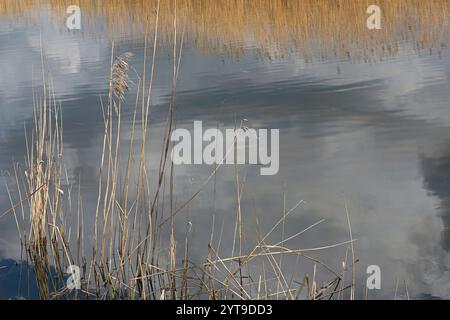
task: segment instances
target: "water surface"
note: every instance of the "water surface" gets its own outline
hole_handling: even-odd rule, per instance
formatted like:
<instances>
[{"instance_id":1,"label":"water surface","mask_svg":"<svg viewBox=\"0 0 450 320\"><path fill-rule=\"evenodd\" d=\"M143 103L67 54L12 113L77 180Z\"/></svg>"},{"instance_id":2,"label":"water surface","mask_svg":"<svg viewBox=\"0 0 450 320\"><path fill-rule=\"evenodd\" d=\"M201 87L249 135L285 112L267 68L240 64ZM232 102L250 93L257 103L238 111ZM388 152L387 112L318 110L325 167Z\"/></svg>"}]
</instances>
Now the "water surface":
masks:
<instances>
[{"instance_id":1,"label":"water surface","mask_svg":"<svg viewBox=\"0 0 450 320\"><path fill-rule=\"evenodd\" d=\"M249 21L240 20L242 7L236 7L236 14L218 14L227 10L223 0L214 5L206 5L204 15L181 2L178 16L186 32L176 97L176 126L192 129L194 119L203 121L205 127L233 128L236 121L247 119L249 128L280 128L280 172L274 176L260 176L258 166L241 166L240 171L245 184L241 205L249 238L255 238L255 215L260 217L261 229L268 230L281 217L284 207L290 208L302 199L306 202L293 213L285 227L285 235L293 234L322 219L326 221L289 243L290 247L306 248L324 246L349 240L345 204L349 210L358 260L358 295L362 297L365 271L368 265L380 265L382 272L382 291L369 291L369 297L385 297L404 296L405 281L412 296L450 298L449 280L450 218L450 107L450 54L442 15L421 16L428 8L419 2L399 13L398 23L393 23L394 10L403 10L406 2L393 0L392 9L386 4L386 29L373 36L365 29L365 6L341 8L333 14L318 5L308 4L313 11L309 20L302 20L288 28L294 16L288 12L301 12L298 5L285 9L273 0L273 7L247 8ZM125 31L120 28L122 20L139 25L139 2L129 3L124 14L117 18L118 30L111 31L115 7L89 13L97 20L86 20L86 28L79 32L69 32L61 22L61 8L37 0L31 11L28 7L4 12L0 19L0 166L5 183L12 184L13 163L23 162L26 153L24 128L31 128L33 120L33 82L39 81L41 47L54 80L55 90L63 109L65 158L72 182L81 181L86 217L94 212L103 126L99 95L107 95L111 46L113 38L116 52L133 52L132 65L141 71L145 37L129 23ZM186 223L192 223L193 232L189 236L194 257L204 255L214 216L217 229L223 224L223 246L231 252L236 208L235 172L233 167L223 167L217 176L180 216L177 227L180 243L184 242ZM160 137L171 92L171 49L167 39L158 49L152 117L155 141ZM175 168L175 202L182 204L202 183L214 169L206 166L183 166ZM14 218L9 216L0 220L0 259L20 259L22 255ZM347 245L316 253L324 261L339 270L348 251ZM346 9L353 18L333 29L332 20L345 15ZM0 209L9 209L10 201L5 188L0 194ZM171 39L171 31L163 18L162 38ZM157 146L151 150L148 159L158 159ZM311 273L310 266L301 265L296 267ZM432 5L447 8L446 0ZM216 13L216 25L210 18ZM317 34L305 34L314 28ZM11 296L27 294L11 292Z\"/></svg>"}]
</instances>

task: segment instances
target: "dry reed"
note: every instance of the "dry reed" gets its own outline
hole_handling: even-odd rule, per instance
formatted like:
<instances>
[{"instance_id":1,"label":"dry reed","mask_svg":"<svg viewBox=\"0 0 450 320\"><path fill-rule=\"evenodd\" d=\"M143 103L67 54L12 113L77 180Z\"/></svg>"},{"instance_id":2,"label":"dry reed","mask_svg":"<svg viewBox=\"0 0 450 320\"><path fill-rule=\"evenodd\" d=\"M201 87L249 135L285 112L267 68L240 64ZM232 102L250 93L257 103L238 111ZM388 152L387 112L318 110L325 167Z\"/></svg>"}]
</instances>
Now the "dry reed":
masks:
<instances>
[{"instance_id":1,"label":"dry reed","mask_svg":"<svg viewBox=\"0 0 450 320\"><path fill-rule=\"evenodd\" d=\"M377 2L382 11L382 30L370 31L366 28L367 7L373 3L368 0L303 0L299 1L267 0L248 1L244 0L217 0L213 1L193 0L177 0L177 19L178 29L186 28L187 40L200 50L217 53L227 53L237 58L247 53L251 53L263 58L274 59L286 57L295 52L308 61L316 57L326 58L333 57L362 61L373 61L398 54L402 43L412 43L412 49L417 51L426 50L437 53L447 45L449 38L449 1L390 0L381 0ZM159 0L138 0L126 1L104 0L20 0L5 0L0 3L0 16L7 18L21 16L26 20L32 21L42 12L36 8L49 8L54 14L54 23L63 29L66 6L74 4L79 5L82 9L84 27L87 31L91 25L94 33L100 28L113 37L117 34L125 34L129 37L139 37L143 34L155 34L154 22ZM160 2L158 18L160 22L158 39L163 43L171 43L173 39L174 0Z\"/></svg>"}]
</instances>

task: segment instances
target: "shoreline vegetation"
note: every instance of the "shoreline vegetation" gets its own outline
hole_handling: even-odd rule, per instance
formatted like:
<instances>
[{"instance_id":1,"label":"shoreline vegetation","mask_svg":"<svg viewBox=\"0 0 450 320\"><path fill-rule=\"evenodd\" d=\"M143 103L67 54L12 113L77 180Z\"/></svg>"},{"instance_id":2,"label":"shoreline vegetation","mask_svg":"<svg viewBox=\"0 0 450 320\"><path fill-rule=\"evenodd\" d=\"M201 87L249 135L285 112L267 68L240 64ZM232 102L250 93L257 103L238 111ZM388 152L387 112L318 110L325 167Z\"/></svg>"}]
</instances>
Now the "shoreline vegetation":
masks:
<instances>
[{"instance_id":1,"label":"shoreline vegetation","mask_svg":"<svg viewBox=\"0 0 450 320\"><path fill-rule=\"evenodd\" d=\"M284 243L299 236L324 221L318 222L278 243L268 242L271 235L284 225L289 215L297 210L304 201L299 201L293 208L285 210L281 218L269 231L258 236L258 243L247 252L244 251L243 217L240 206L243 184L236 169L236 216L232 255L227 257L220 252L220 240L212 225L211 240L208 244L208 254L200 264L190 260L190 245L186 234L182 249L176 245L175 225L177 216L202 190L211 179L207 179L202 187L185 203L178 207L173 206L173 179L175 169L169 158L170 136L174 125L173 120L176 86L182 51L182 37L174 30L172 96L169 103L163 144L157 177L149 175L145 157L148 146L149 124L158 34L146 41L143 72L139 77L131 120L130 146L121 146L122 106L127 96L131 53L116 54L112 42L109 93L107 99L100 99L104 121L104 133L98 183L98 194L93 235L85 234L85 218L79 186L69 184L64 159L62 111L53 88L51 75L46 72L46 61L42 52L42 80L41 90L34 89L34 127L31 134L26 132L26 171L16 164L14 175L18 190L7 190L11 201L11 208L2 214L2 218L9 214L14 217L27 262L33 267L39 299L274 299L295 299L301 297L312 299L344 298L344 293L349 292L349 297L354 298L354 278L348 283L342 279L347 270L335 271L313 256L314 252L352 244L355 239L319 248L291 249ZM299 284L297 275L284 275L281 256L290 255L314 262L313 277L305 275ZM75 264L81 268L81 290L72 291L66 285L68 268ZM330 281L321 286L316 283L316 274L320 267L332 275ZM164 196L170 199L169 214L161 211L160 204ZM127 159L121 158L121 150L129 147ZM150 188L152 178L157 180L156 189ZM76 226L71 226L71 218L75 217ZM354 269L354 263L349 262L350 269ZM13 199L12 194L17 194L19 199ZM170 185L168 193L165 187L166 183ZM211 173L212 178L219 168ZM78 196L73 194L78 188Z\"/></svg>"},{"instance_id":2,"label":"shoreline vegetation","mask_svg":"<svg viewBox=\"0 0 450 320\"><path fill-rule=\"evenodd\" d=\"M131 53L118 53L112 40L108 96L100 99L104 122L103 142L100 148L101 160L98 169L98 194L95 212L84 212L80 185L70 185L64 159L64 127L62 121L62 110L53 88L45 57L41 51L41 86L34 85L34 126L31 132L25 132L27 152L25 170L19 165L14 166L15 191L6 186L12 207L0 214L0 218L14 218L27 262L33 267L40 299L211 299L215 300L226 299L363 299L369 296L362 283L356 283L356 260L350 215L346 211L349 230L349 240L314 248L290 248L286 242L299 237L325 221L321 220L291 235L286 235L281 241L271 242L273 234L282 232L289 216L301 207L303 201L299 201L291 208L281 208L281 217L270 230L262 231L255 227L257 243L253 245L247 244L243 226L247 222L241 209L241 202L244 186L239 170L235 170L236 202L233 240L227 246L232 248L232 255L223 253L222 233L213 222L209 241L206 245L209 253L199 262L194 262L190 257L189 228L184 239L176 239L175 225L182 212L208 184L220 168L216 168L198 190L193 190L192 195L184 204L176 205L174 199L174 176L176 169L170 160L170 137L175 125L174 118L177 84L186 32L184 26L179 30L178 14L172 14L172 78L172 94L167 107L167 115L157 175L150 175L146 155L150 139L149 120L151 116L156 57L160 42L160 17L163 1L157 1L154 18L148 22L153 31L145 36L143 71L138 76L136 95L132 98L127 93L129 86L128 73L134 71L130 63ZM313 254L341 246L348 247L347 253L339 270L327 265ZM285 273L283 262L285 255L314 264L310 274L299 274L300 268L294 273ZM81 290L69 290L66 285L68 268L73 265L81 267ZM132 130L128 133L129 146L121 143L123 121L130 121ZM126 99L134 99L131 119L125 119L122 110ZM89 228L85 223L87 214L95 215L93 234L86 233ZM328 280L319 284L317 278L319 271L327 275ZM21 1L18 10L27 3L35 5L36 1ZM5 3L2 3L0 13L5 15ZM170 208L164 208L161 204L167 200ZM58 5L64 5L65 1L54 1ZM184 10L192 10L188 5ZM123 149L128 156L123 157Z\"/></svg>"},{"instance_id":3,"label":"shoreline vegetation","mask_svg":"<svg viewBox=\"0 0 450 320\"><path fill-rule=\"evenodd\" d=\"M176 14L177 30L186 29L186 39L197 49L204 52L219 54L226 53L234 58L238 59L249 53L253 54L263 59L286 59L292 52L296 52L307 62L316 59L326 59L330 57L358 62L374 62L398 55L402 45L410 43L416 53L438 54L447 47L450 34L450 22L448 18L450 10L449 0L439 1L399 0L394 1L384 0L376 1L382 12L382 29L374 31L367 30L366 21L369 16L366 9L373 3L369 0L304 0L300 1L266 0L249 1L243 0L218 0L214 1L192 0L176 0L176 9L173 1L146 0L121 1L109 0L20 0L2 0L0 4L0 17L5 19L21 17L23 22L38 23L41 18L53 21L56 27L64 30L66 9L69 5L78 5L82 10L82 32L96 33L100 30L114 40L118 34L125 35L129 38L141 39L143 34L151 38L157 32L159 42L171 47L174 36L173 20ZM154 22L157 18L159 22L158 31Z\"/></svg>"}]
</instances>

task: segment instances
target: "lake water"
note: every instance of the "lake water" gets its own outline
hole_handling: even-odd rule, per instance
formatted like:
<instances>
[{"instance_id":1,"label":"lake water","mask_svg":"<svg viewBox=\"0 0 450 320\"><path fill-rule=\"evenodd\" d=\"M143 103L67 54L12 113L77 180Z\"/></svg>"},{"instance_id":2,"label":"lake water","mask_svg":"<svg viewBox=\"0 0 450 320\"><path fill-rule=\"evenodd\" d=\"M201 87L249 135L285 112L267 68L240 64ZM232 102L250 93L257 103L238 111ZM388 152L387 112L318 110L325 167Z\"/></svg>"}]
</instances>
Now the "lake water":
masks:
<instances>
[{"instance_id":1,"label":"lake water","mask_svg":"<svg viewBox=\"0 0 450 320\"><path fill-rule=\"evenodd\" d=\"M367 265L380 265L383 289L368 292L369 298L405 297L405 282L412 298L450 298L450 83L450 55L445 21L440 21L441 14L428 20L407 14L394 24L386 11L386 31L378 31L375 41L365 26L367 15L363 6L349 9L350 20L339 25L333 37L333 23L323 24L329 17L325 9L310 3L311 15L321 15L288 28L299 8L296 4L284 11L277 7L247 8L248 20L241 20L240 8L220 8L224 1L195 15L181 3L178 18L187 20L176 95L175 126L191 130L195 119L209 127L232 128L244 118L250 128L275 128L280 130L280 170L276 176L259 176L259 166L245 165L238 167L244 186L241 207L247 238L255 237L255 215L259 217L261 229L268 231L282 216L283 208L289 209L301 200L306 201L291 214L284 228L286 238L322 219L326 220L288 243L289 247L314 248L347 241L349 237L346 203L349 211L357 259L357 296L362 297ZM38 0L33 8L5 9L11 3L7 0L0 15L0 167L3 181L0 196L0 211L7 210L11 205L3 182L13 186L13 163L23 163L26 152L24 127L30 129L33 122L33 81L39 81L42 49L54 81L55 91L62 106L65 147L64 156L72 183L80 180L87 221L95 209L100 151L104 130L99 97L107 94L112 38L117 53L131 52L135 55L130 62L137 72L142 72L144 36L130 26L140 23L131 2L120 20L102 10L90 11L81 31L68 31L64 26L64 11ZM223 228L222 247L230 253L232 249L236 203L235 172L233 166L223 166L216 176L179 216L175 230L182 248L186 226L190 226L191 254L200 257L206 252L213 218L217 229ZM151 123L154 139L159 142L171 93L172 61L170 44L161 42L157 54ZM175 203L182 204L208 177L214 168L205 165L175 166ZM8 216L0 219L0 266L3 259L9 268L14 268L8 259L20 260L21 249L14 217ZM315 253L317 257L340 271L349 247L345 245ZM5 281L0 268L0 293L4 297L17 295ZM297 268L311 274L311 264L285 264L287 268ZM132 84L124 113L131 113L134 88ZM147 158L158 160L158 142ZM168 24L160 30L162 36L171 37ZM335 16L345 15L345 8L338 8ZM415 12L429 12L419 4ZM269 26L259 25L260 21L270 21ZM317 30L316 34L307 35L307 30ZM382 41L386 47L379 53ZM115 21L118 30L111 29ZM343 35L350 30L356 34ZM182 28L177 33L181 40Z\"/></svg>"}]
</instances>

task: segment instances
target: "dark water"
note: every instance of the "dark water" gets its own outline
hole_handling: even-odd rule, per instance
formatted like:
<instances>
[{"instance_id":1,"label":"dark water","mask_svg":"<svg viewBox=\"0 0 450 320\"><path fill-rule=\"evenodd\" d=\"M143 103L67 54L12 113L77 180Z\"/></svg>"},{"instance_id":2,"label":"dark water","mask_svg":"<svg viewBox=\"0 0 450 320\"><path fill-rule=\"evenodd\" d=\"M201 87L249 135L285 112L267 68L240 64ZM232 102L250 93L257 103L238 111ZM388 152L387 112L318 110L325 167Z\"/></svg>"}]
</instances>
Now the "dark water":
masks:
<instances>
[{"instance_id":1,"label":"dark water","mask_svg":"<svg viewBox=\"0 0 450 320\"><path fill-rule=\"evenodd\" d=\"M408 43L399 43L399 53L376 63L354 62L336 58L320 59L307 62L294 52L283 59L261 59L249 54L236 59L222 52L208 53L197 50L189 41L184 48L176 99L176 126L191 128L194 120L202 120L205 125L232 128L236 120L247 119L251 128L280 128L280 170L277 175L262 177L254 166L243 166L241 174L246 177L242 205L243 216L251 222L256 213L262 217L262 228L269 229L280 218L284 206L290 208L302 199L306 202L291 215L285 231L286 235L293 234L322 219L326 221L289 243L291 247L307 248L324 246L345 241L349 239L345 205L346 201L350 214L358 261L358 295L362 294L365 270L368 265L379 265L382 272L382 290L370 292L368 296L393 298L398 284L398 296L403 296L405 280L412 297L450 297L450 231L450 106L450 52L443 50L440 55L410 51ZM106 35L67 32L42 19L37 26L16 21L0 21L0 167L4 182L12 184L13 163L23 161L25 154L24 127L32 125L32 70L40 71L40 34L42 34L43 51L51 70L57 95L63 106L65 141L65 159L73 182L81 178L87 215L95 204L100 146L103 138L103 121L99 105L99 94L107 94L111 44ZM177 230L182 234L188 221L192 223L191 239L195 255L201 256L210 233L213 214L218 226L224 225L222 245L231 248L236 207L234 168L225 168L217 173L214 192L211 184L184 212ZM153 117L155 136L162 126L171 88L170 49L160 49L157 62ZM204 166L182 166L176 168L176 192L179 203L188 198L211 172L211 168ZM0 262L13 269L9 259L20 260L21 252L14 218L9 216L0 220ZM134 52L132 63L137 70L142 69L143 40L120 38L116 43L117 52ZM342 246L316 253L319 257L338 270L349 248ZM0 297L22 295L10 282L3 282L4 273L0 268ZM2 187L0 206L2 210L10 206L6 188ZM247 227L247 235L256 228L250 223ZM151 154L148 159L159 157Z\"/></svg>"}]
</instances>

